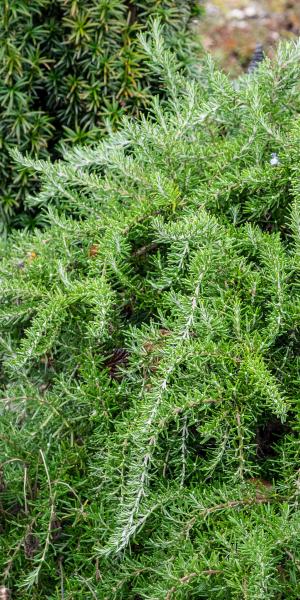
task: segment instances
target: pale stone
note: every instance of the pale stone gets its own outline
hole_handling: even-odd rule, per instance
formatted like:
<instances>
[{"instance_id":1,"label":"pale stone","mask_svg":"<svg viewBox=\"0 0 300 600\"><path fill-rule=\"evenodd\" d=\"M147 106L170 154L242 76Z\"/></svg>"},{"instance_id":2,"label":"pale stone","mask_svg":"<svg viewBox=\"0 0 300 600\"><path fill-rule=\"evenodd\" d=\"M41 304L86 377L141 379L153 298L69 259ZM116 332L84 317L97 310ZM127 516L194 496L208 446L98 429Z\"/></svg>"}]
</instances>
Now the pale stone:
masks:
<instances>
[{"instance_id":1,"label":"pale stone","mask_svg":"<svg viewBox=\"0 0 300 600\"><path fill-rule=\"evenodd\" d=\"M229 16L230 18L234 19L241 20L245 18L245 11L237 8L230 11Z\"/></svg>"},{"instance_id":2,"label":"pale stone","mask_svg":"<svg viewBox=\"0 0 300 600\"><path fill-rule=\"evenodd\" d=\"M250 5L244 9L244 13L247 18L253 18L257 16L258 16L258 14L257 9L255 5Z\"/></svg>"}]
</instances>

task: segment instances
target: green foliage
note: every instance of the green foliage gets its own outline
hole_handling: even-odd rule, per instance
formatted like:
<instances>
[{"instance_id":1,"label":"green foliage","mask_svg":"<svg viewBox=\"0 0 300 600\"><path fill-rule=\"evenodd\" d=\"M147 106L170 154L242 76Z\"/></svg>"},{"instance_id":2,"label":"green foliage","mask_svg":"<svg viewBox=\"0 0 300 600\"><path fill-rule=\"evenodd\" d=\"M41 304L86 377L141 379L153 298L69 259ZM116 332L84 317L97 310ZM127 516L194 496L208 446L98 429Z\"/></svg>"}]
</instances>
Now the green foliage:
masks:
<instances>
[{"instance_id":1,"label":"green foliage","mask_svg":"<svg viewBox=\"0 0 300 600\"><path fill-rule=\"evenodd\" d=\"M165 50L156 24L152 41L142 37L142 45L170 93L167 106L154 101L151 115L137 123L125 118L122 128L94 146L70 149L62 162L37 161L15 154L25 168L34 167L41 177L41 192L30 201L43 212L50 229L15 233L1 247L1 377L3 394L1 422L2 466L2 580L16 598L147 600L198 599L296 600L300 597L299 442L299 308L300 241L299 156L300 129L299 72L300 42L280 46L273 64L268 59L252 74L233 82L216 70L210 58L204 61L198 81L184 79L172 54Z\"/></svg>"},{"instance_id":2,"label":"green foliage","mask_svg":"<svg viewBox=\"0 0 300 600\"><path fill-rule=\"evenodd\" d=\"M8 153L16 144L21 151L44 157L50 152L52 156L58 157L58 143L74 143L95 141L110 127L115 128L124 113L136 114L147 106L151 93L158 91L157 83L146 67L144 53L137 39L137 33L147 25L149 18L159 16L166 26L166 36L187 68L191 59L189 36L187 32L189 19L195 13L197 3L192 0L32 0L0 0L0 176L1 180L0 203L0 221L5 225L14 217L13 223L28 227L35 224L35 215L31 213L23 214L22 205L27 192L35 190L36 180L28 169L18 172Z\"/></svg>"}]
</instances>

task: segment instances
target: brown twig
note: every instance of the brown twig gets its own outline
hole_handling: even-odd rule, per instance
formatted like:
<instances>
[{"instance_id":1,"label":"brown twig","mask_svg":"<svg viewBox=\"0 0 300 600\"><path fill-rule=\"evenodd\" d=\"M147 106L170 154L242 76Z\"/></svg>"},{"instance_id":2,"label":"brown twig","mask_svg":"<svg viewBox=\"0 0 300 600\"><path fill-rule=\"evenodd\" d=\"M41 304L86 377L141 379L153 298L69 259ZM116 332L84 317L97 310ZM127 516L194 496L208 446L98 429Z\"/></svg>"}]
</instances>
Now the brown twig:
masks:
<instances>
[{"instance_id":1,"label":"brown twig","mask_svg":"<svg viewBox=\"0 0 300 600\"><path fill-rule=\"evenodd\" d=\"M36 521L37 517L35 517L29 524L26 529L24 535L25 536L22 536L14 550L14 551L8 562L3 574L3 577L4 583L8 577L13 564L15 558L25 541L32 528Z\"/></svg>"},{"instance_id":2,"label":"brown twig","mask_svg":"<svg viewBox=\"0 0 300 600\"><path fill-rule=\"evenodd\" d=\"M193 578L207 575L208 576L216 575L222 573L222 570L209 569L205 570L200 573L192 573L184 576L178 580L178 584L177 586L173 586L167 593L165 600L171 600L172 595L177 592L178 586L178 585L181 586L189 583Z\"/></svg>"},{"instance_id":3,"label":"brown twig","mask_svg":"<svg viewBox=\"0 0 300 600\"><path fill-rule=\"evenodd\" d=\"M252 506L258 504L263 504L276 499L272 496L260 495L256 495L258 496L237 500L233 500L206 508L202 509L198 515L205 517L218 511L246 506ZM187 524L186 527L186 537L196 522L198 517L194 516ZM286 498L281 498L282 500L286 500Z\"/></svg>"},{"instance_id":4,"label":"brown twig","mask_svg":"<svg viewBox=\"0 0 300 600\"><path fill-rule=\"evenodd\" d=\"M157 249L158 245L156 242L152 242L138 249L132 253L132 256L136 258L137 257L142 256L153 250Z\"/></svg>"},{"instance_id":5,"label":"brown twig","mask_svg":"<svg viewBox=\"0 0 300 600\"><path fill-rule=\"evenodd\" d=\"M238 500L233 500L226 503L222 503L218 505L213 506L209 508L203 509L200 514L204 516L211 514L220 510L225 509L235 508L241 506L249 506L269 502L272 498L265 496L250 498Z\"/></svg>"},{"instance_id":6,"label":"brown twig","mask_svg":"<svg viewBox=\"0 0 300 600\"><path fill-rule=\"evenodd\" d=\"M299 572L300 572L300 561L297 559L295 557L289 550L285 549L285 551L287 555L294 564Z\"/></svg>"}]
</instances>

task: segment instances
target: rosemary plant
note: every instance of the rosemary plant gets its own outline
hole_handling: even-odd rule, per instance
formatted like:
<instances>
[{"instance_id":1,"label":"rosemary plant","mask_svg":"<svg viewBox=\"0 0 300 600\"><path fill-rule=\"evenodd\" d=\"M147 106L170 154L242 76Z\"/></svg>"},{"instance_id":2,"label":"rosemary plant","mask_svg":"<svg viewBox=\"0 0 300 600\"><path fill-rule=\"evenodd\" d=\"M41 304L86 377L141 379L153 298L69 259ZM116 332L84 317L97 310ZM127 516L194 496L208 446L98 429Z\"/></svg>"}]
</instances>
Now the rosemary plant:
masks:
<instances>
[{"instance_id":1,"label":"rosemary plant","mask_svg":"<svg viewBox=\"0 0 300 600\"><path fill-rule=\"evenodd\" d=\"M296 600L300 597L299 438L299 322L300 230L299 161L300 126L299 73L300 43L281 44L273 63L268 59L234 83L216 69L210 57L203 60L198 79L186 79L174 54L165 47L156 21L151 39L141 36L142 47L168 93L167 105L154 98L150 115L135 122L125 117L121 128L93 146L70 149L59 162L35 161L15 151L14 156L24 168L33 168L39 175L42 190L30 200L52 227L13 234L1 247L1 443L2 451L1 496L3 584L15 599L200 600Z\"/></svg>"}]
</instances>

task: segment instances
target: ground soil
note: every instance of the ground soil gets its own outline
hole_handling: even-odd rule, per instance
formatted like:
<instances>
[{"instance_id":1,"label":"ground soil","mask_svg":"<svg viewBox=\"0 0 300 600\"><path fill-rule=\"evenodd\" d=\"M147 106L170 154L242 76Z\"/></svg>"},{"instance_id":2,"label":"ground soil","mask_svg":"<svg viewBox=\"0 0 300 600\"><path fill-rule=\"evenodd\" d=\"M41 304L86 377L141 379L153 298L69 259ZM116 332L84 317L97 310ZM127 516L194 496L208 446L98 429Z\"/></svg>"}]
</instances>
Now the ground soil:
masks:
<instances>
[{"instance_id":1,"label":"ground soil","mask_svg":"<svg viewBox=\"0 0 300 600\"><path fill-rule=\"evenodd\" d=\"M257 44L261 42L267 55L272 55L279 40L283 38L292 38L300 35L300 0L261 0L257 1L245 0L202 0L201 4L205 7L205 15L198 23L196 27L200 34L202 43L207 50L211 51L221 66L235 76L247 68Z\"/></svg>"}]
</instances>

